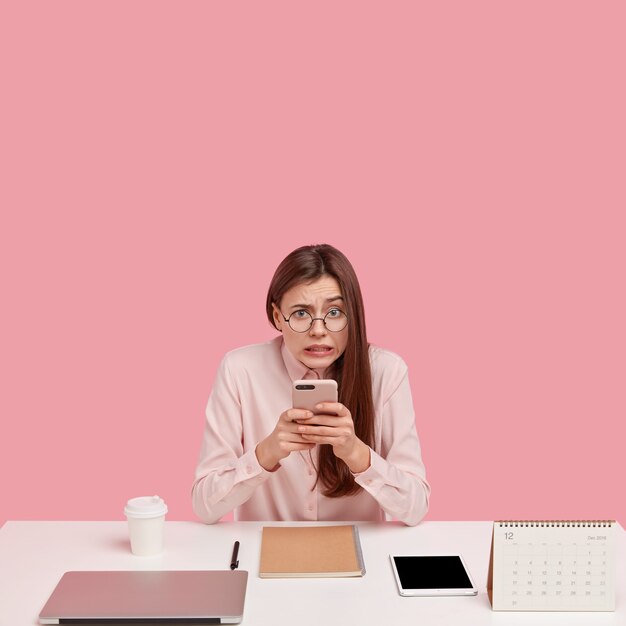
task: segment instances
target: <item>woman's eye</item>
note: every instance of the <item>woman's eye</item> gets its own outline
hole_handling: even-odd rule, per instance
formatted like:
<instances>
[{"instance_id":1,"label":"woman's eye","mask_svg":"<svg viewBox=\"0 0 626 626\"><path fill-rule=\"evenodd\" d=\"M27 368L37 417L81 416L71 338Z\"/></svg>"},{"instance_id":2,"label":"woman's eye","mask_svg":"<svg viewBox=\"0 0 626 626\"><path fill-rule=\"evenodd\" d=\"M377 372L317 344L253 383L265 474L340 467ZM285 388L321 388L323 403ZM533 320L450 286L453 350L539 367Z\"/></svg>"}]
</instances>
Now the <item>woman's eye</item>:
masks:
<instances>
[{"instance_id":1,"label":"woman's eye","mask_svg":"<svg viewBox=\"0 0 626 626\"><path fill-rule=\"evenodd\" d=\"M335 317L340 317L342 313L339 309L332 309L328 311L327 316L331 318Z\"/></svg>"},{"instance_id":2,"label":"woman's eye","mask_svg":"<svg viewBox=\"0 0 626 626\"><path fill-rule=\"evenodd\" d=\"M293 313L294 317L299 318L303 318L309 315L307 311L303 310L298 310Z\"/></svg>"}]
</instances>

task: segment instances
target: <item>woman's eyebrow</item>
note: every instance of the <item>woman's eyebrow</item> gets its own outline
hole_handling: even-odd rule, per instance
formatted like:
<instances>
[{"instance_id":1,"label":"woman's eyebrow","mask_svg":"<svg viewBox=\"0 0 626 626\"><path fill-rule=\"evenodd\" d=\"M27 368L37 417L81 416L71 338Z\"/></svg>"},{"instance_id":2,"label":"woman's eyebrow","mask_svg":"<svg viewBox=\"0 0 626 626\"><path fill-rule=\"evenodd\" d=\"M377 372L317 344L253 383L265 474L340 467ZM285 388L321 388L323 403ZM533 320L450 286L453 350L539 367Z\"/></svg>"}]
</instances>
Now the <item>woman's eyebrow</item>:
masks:
<instances>
[{"instance_id":1,"label":"woman's eyebrow","mask_svg":"<svg viewBox=\"0 0 626 626\"><path fill-rule=\"evenodd\" d=\"M289 307L289 309L308 309L314 307L312 306L314 305L310 304L298 303L300 304L295 304ZM340 300L343 301L343 297L339 295L338 296L334 296L326 299L326 303L332 303Z\"/></svg>"}]
</instances>

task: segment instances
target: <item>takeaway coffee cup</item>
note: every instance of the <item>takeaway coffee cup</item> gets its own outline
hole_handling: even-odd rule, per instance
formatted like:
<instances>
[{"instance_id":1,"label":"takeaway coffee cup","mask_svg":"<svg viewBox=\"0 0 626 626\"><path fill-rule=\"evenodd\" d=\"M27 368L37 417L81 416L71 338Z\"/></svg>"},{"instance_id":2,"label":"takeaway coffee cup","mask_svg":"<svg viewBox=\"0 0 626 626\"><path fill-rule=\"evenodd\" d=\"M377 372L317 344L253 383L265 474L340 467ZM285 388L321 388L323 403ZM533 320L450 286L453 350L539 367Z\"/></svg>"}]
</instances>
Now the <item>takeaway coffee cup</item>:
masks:
<instances>
[{"instance_id":1,"label":"takeaway coffee cup","mask_svg":"<svg viewBox=\"0 0 626 626\"><path fill-rule=\"evenodd\" d=\"M163 533L165 516L168 509L163 499L156 495L154 496L137 497L129 500L126 505L124 511L128 521L131 549L132 553L138 556L151 556L159 554L162 550L163 544Z\"/></svg>"}]
</instances>

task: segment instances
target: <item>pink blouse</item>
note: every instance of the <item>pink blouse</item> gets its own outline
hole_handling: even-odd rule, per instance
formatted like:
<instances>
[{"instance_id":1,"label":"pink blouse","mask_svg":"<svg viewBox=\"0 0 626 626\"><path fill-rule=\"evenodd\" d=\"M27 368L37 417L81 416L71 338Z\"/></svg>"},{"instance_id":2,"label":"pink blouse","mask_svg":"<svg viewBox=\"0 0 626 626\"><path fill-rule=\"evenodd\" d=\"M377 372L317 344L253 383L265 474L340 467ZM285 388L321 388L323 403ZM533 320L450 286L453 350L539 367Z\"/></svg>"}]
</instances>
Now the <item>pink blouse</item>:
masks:
<instances>
[{"instance_id":1,"label":"pink blouse","mask_svg":"<svg viewBox=\"0 0 626 626\"><path fill-rule=\"evenodd\" d=\"M234 509L235 519L245 521L339 521L375 521L393 518L410 525L416 525L427 513L430 488L426 480L417 433L406 364L398 355L374 346L369 348L375 411L375 445L370 454L371 464L367 470L354 475L356 482L364 488L356 495L333 498L324 497L321 482L315 486L317 451L294 452L280 461L280 468L272 472L266 470L259 464L255 452L256 445L272 432L281 413L292 406L291 395L292 381L319 376L292 356L280 336L271 341L240 348L227 353L219 368L206 410L206 421L200 457L192 490L193 509L204 522L213 523Z\"/></svg>"}]
</instances>

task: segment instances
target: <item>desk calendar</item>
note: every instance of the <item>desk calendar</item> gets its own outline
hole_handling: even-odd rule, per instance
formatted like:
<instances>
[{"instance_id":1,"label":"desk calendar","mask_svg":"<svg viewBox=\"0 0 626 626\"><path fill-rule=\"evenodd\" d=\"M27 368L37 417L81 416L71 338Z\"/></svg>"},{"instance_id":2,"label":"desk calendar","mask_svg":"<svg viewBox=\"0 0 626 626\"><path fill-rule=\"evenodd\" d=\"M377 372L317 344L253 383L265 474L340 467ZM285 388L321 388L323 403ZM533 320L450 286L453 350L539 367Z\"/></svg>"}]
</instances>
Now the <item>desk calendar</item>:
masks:
<instances>
[{"instance_id":1,"label":"desk calendar","mask_svg":"<svg viewBox=\"0 0 626 626\"><path fill-rule=\"evenodd\" d=\"M493 530L487 587L493 610L514 611L615 611L615 521L495 521Z\"/></svg>"}]
</instances>

